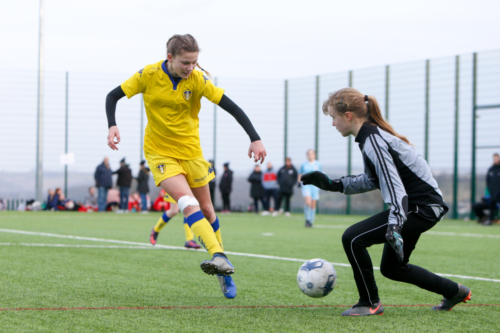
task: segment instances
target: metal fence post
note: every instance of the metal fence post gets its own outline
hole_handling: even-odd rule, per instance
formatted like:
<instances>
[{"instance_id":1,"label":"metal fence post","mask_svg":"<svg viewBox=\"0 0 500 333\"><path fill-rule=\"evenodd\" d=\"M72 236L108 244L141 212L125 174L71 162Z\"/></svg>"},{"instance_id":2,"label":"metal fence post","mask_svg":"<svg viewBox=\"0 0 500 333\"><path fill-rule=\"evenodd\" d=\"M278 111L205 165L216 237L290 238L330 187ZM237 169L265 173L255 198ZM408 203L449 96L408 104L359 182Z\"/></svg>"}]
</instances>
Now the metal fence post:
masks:
<instances>
[{"instance_id":1,"label":"metal fence post","mask_svg":"<svg viewBox=\"0 0 500 333\"><path fill-rule=\"evenodd\" d=\"M43 199L43 126L43 56L43 15L44 13L43 0L40 0L39 19L40 17L39 26L39 44L38 79L38 95L37 108L38 106L37 115L37 145L36 168L36 183L35 196L38 201L42 201Z\"/></svg>"},{"instance_id":2,"label":"metal fence post","mask_svg":"<svg viewBox=\"0 0 500 333\"><path fill-rule=\"evenodd\" d=\"M319 160L319 122L320 98L319 94L320 86L320 77L319 74L316 78L315 101L316 101L315 106L315 145L316 159Z\"/></svg>"},{"instance_id":3,"label":"metal fence post","mask_svg":"<svg viewBox=\"0 0 500 333\"><path fill-rule=\"evenodd\" d=\"M425 159L429 164L429 103L430 69L430 60L426 60L426 77L425 98L425 135L424 150L425 148L424 155Z\"/></svg>"},{"instance_id":4,"label":"metal fence post","mask_svg":"<svg viewBox=\"0 0 500 333\"><path fill-rule=\"evenodd\" d=\"M348 152L347 175L351 175L352 169L352 159L351 152L352 140L351 136L348 136ZM351 198L348 194L346 197L346 214L349 215L351 214ZM349 87L353 86L353 70L349 71Z\"/></svg>"},{"instance_id":5,"label":"metal fence post","mask_svg":"<svg viewBox=\"0 0 500 333\"><path fill-rule=\"evenodd\" d=\"M144 116L143 118L144 110L144 99L143 94L141 94L140 107L140 157L139 161L142 161L143 159L143 149L144 131L143 133L144 125Z\"/></svg>"},{"instance_id":6,"label":"metal fence post","mask_svg":"<svg viewBox=\"0 0 500 333\"><path fill-rule=\"evenodd\" d=\"M458 147L459 139L458 135L459 123L459 73L460 57L457 55L455 59L455 109L454 144L454 168L453 191L453 204L452 215L453 219L458 219Z\"/></svg>"},{"instance_id":7,"label":"metal fence post","mask_svg":"<svg viewBox=\"0 0 500 333\"><path fill-rule=\"evenodd\" d=\"M66 73L65 98L65 153L67 157L68 151L68 103L69 97L68 93L69 81L69 75L67 71ZM68 180L68 164L66 163L64 167L64 193L67 198L68 196L67 184Z\"/></svg>"},{"instance_id":8,"label":"metal fence post","mask_svg":"<svg viewBox=\"0 0 500 333\"><path fill-rule=\"evenodd\" d=\"M284 99L285 97L284 104L284 161L286 160L288 153L288 80L285 80L284 93Z\"/></svg>"},{"instance_id":9,"label":"metal fence post","mask_svg":"<svg viewBox=\"0 0 500 333\"><path fill-rule=\"evenodd\" d=\"M472 100L472 154L471 177L471 192L470 199L471 207L475 203L476 191L476 119L477 97L477 53L473 53L473 65ZM470 217L474 219L474 213L471 208Z\"/></svg>"}]
</instances>

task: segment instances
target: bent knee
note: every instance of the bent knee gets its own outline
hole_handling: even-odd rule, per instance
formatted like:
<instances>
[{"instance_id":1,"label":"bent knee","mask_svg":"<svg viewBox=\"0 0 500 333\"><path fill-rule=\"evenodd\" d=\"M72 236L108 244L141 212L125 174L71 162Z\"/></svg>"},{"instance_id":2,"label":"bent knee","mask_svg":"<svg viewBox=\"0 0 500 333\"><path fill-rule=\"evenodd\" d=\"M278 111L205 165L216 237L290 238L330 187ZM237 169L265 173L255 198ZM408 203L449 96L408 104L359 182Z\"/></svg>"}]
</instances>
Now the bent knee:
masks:
<instances>
[{"instance_id":1,"label":"bent knee","mask_svg":"<svg viewBox=\"0 0 500 333\"><path fill-rule=\"evenodd\" d=\"M202 212L206 219L210 220L208 221L212 220L212 216L213 218L215 214L215 212L211 203L207 203L209 204L204 204L200 205L200 208Z\"/></svg>"}]
</instances>

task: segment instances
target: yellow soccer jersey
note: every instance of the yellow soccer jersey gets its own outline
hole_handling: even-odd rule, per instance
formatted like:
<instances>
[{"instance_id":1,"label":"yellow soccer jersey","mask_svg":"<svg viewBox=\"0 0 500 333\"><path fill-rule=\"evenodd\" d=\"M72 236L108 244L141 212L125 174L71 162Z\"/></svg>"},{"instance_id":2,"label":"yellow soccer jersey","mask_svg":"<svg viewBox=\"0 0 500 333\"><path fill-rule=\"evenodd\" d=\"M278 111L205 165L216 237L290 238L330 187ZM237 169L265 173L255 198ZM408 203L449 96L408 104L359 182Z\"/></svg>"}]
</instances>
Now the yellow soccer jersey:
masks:
<instances>
[{"instance_id":1,"label":"yellow soccer jersey","mask_svg":"<svg viewBox=\"0 0 500 333\"><path fill-rule=\"evenodd\" d=\"M215 86L202 71L194 70L188 78L176 82L168 72L165 61L161 61L150 65L139 71L120 86L128 98L143 92L144 101L148 122L145 132L144 143L145 154L152 153L159 155L173 157L178 159L189 160L203 157L199 135L199 113L201 106L200 99L204 97L218 105L225 91Z\"/></svg>"}]
</instances>

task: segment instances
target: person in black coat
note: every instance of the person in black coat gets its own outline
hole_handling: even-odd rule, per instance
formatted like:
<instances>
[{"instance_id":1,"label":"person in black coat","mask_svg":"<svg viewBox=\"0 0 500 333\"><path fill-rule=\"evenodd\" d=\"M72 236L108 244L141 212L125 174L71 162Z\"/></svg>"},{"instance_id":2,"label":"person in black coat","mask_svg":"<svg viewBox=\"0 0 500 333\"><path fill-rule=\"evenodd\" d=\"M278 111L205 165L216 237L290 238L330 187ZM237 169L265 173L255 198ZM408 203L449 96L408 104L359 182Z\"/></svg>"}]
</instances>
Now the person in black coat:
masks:
<instances>
[{"instance_id":1,"label":"person in black coat","mask_svg":"<svg viewBox=\"0 0 500 333\"><path fill-rule=\"evenodd\" d=\"M223 202L223 207L221 212L226 213L230 212L230 194L232 190L233 173L234 172L229 169L229 162L228 162L223 165L224 169L224 174L223 172L222 178L219 185L219 189L220 189Z\"/></svg>"},{"instance_id":2,"label":"person in black coat","mask_svg":"<svg viewBox=\"0 0 500 333\"><path fill-rule=\"evenodd\" d=\"M298 180L298 172L292 164L290 158L286 158L285 162L285 166L280 169L277 176L279 186L278 203L278 207L281 207L281 203L284 198L285 214L286 216L290 216L290 200L293 193L294 186Z\"/></svg>"},{"instance_id":3,"label":"person in black coat","mask_svg":"<svg viewBox=\"0 0 500 333\"><path fill-rule=\"evenodd\" d=\"M254 170L252 173L248 178L248 182L252 183L251 184L250 195L254 200L254 210L256 214L259 212L258 205L259 199L262 203L262 205L265 209L266 206L264 202L264 189L262 185L262 173L260 167L260 165L256 164Z\"/></svg>"},{"instance_id":4,"label":"person in black coat","mask_svg":"<svg viewBox=\"0 0 500 333\"><path fill-rule=\"evenodd\" d=\"M97 167L94 175L96 186L98 189L98 209L100 213L106 211L106 206L108 190L112 187L112 172L110 168L109 161L108 157L105 157L102 163L99 165Z\"/></svg>"},{"instance_id":5,"label":"person in black coat","mask_svg":"<svg viewBox=\"0 0 500 333\"><path fill-rule=\"evenodd\" d=\"M132 173L130 168L125 162L125 157L120 162L120 168L112 174L118 174L117 185L120 191L120 212L127 211L128 207L129 190L130 190L132 179Z\"/></svg>"},{"instance_id":6,"label":"person in black coat","mask_svg":"<svg viewBox=\"0 0 500 333\"><path fill-rule=\"evenodd\" d=\"M482 223L484 225L491 225L495 218L497 211L497 204L500 203L500 158L498 154L493 154L493 160L494 164L489 168L486 178L486 182L487 188L490 194L489 209L489 219Z\"/></svg>"},{"instance_id":7,"label":"person in black coat","mask_svg":"<svg viewBox=\"0 0 500 333\"><path fill-rule=\"evenodd\" d=\"M145 166L145 162L143 159L140 164L140 170L137 178L136 179L138 183L137 188L137 192L139 193L141 200L141 210L143 211L147 211L147 195L149 192L149 187L148 183L149 179L149 173L150 169L146 167Z\"/></svg>"},{"instance_id":8,"label":"person in black coat","mask_svg":"<svg viewBox=\"0 0 500 333\"><path fill-rule=\"evenodd\" d=\"M212 204L215 208L215 194L216 182L216 178L214 177L209 183L209 188ZM213 167L214 174L216 177L216 169L215 169L213 160L209 160L209 164L210 162L212 169Z\"/></svg>"}]
</instances>

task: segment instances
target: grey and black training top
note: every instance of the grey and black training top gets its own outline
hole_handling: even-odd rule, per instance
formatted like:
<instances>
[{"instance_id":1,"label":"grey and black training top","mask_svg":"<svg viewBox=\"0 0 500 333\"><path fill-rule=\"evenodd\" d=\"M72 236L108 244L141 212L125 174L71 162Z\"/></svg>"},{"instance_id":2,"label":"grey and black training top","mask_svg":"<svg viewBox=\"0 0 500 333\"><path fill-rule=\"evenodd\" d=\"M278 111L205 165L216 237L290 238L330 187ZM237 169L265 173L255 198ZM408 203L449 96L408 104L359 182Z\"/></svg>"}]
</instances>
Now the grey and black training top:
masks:
<instances>
[{"instance_id":1,"label":"grey and black training top","mask_svg":"<svg viewBox=\"0 0 500 333\"><path fill-rule=\"evenodd\" d=\"M429 166L423 157L418 153L414 147L374 125L364 122L355 140L358 144L363 155L364 167L365 172L359 175L342 177L343 193L348 195L367 192L377 189L381 190L384 202L390 206L389 223L402 226L406 219L409 212L417 213L430 220L439 220L448 210L436 181L433 177Z\"/></svg>"}]
</instances>

